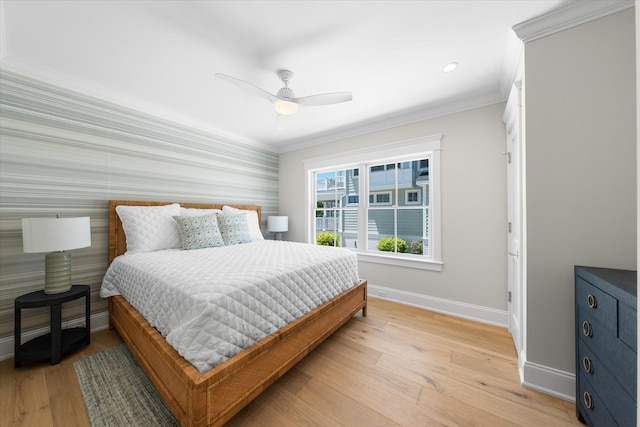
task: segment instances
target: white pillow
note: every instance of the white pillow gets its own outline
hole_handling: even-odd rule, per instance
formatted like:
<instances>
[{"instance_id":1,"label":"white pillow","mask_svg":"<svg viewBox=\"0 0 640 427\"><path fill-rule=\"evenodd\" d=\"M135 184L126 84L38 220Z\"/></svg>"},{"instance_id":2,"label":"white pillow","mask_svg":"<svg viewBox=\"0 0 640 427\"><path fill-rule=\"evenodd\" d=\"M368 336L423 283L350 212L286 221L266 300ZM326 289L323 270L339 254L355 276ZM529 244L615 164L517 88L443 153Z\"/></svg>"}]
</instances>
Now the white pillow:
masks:
<instances>
[{"instance_id":1,"label":"white pillow","mask_svg":"<svg viewBox=\"0 0 640 427\"><path fill-rule=\"evenodd\" d=\"M230 214L236 214L243 213L247 216L247 220L249 231L252 241L261 240L265 240L261 232L261 228L258 219L257 211L253 210L243 210L224 205L222 209L223 213Z\"/></svg>"},{"instance_id":2,"label":"white pillow","mask_svg":"<svg viewBox=\"0 0 640 427\"><path fill-rule=\"evenodd\" d=\"M190 217L195 216L199 216L215 214L222 213L222 209L210 209L192 208L188 208L180 207L180 216Z\"/></svg>"},{"instance_id":3,"label":"white pillow","mask_svg":"<svg viewBox=\"0 0 640 427\"><path fill-rule=\"evenodd\" d=\"M154 251L164 249L181 248L181 236L177 225L172 216L180 216L180 205L176 203L162 206L136 206L120 205L116 207L116 211L120 218L126 235L127 249L126 253L134 253Z\"/></svg>"}]
</instances>

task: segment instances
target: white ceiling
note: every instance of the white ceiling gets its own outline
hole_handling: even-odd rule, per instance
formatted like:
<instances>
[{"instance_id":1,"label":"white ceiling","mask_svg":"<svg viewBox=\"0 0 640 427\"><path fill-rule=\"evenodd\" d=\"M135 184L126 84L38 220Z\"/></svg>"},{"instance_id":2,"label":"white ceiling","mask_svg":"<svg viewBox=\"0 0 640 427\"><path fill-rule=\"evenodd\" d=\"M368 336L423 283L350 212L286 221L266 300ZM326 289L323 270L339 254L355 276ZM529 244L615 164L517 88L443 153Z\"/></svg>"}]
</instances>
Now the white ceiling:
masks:
<instances>
[{"instance_id":1,"label":"white ceiling","mask_svg":"<svg viewBox=\"0 0 640 427\"><path fill-rule=\"evenodd\" d=\"M505 100L518 63L521 43L510 27L576 0L354 1L24 1L3 0L2 66L15 69L135 108L213 132L220 136L261 145L278 152L440 114ZM219 72L248 81L274 94L282 85L276 74L278 69L290 69L296 74L290 85L298 97L320 93L352 91L354 101L330 106L301 108L297 116L278 116L267 101L213 76ZM442 73L442 67L453 60L461 65L452 73Z\"/></svg>"}]
</instances>

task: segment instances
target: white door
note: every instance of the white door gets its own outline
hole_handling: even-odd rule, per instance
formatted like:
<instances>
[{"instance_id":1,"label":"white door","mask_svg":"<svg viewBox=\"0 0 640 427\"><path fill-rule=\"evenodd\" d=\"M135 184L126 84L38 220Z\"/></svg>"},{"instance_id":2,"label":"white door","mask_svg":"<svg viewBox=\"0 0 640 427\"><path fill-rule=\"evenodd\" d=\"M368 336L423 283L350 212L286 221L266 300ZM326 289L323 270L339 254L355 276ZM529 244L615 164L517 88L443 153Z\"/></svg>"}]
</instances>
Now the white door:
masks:
<instances>
[{"instance_id":1,"label":"white door","mask_svg":"<svg viewBox=\"0 0 640 427\"><path fill-rule=\"evenodd\" d=\"M523 335L524 331L523 318L523 300L524 296L522 268L523 263L522 244L522 188L521 155L521 85L517 82L512 88L503 118L506 126L507 142L506 158L507 162L507 219L508 251L507 255L508 297L509 330L512 335L519 358L523 349Z\"/></svg>"}]
</instances>

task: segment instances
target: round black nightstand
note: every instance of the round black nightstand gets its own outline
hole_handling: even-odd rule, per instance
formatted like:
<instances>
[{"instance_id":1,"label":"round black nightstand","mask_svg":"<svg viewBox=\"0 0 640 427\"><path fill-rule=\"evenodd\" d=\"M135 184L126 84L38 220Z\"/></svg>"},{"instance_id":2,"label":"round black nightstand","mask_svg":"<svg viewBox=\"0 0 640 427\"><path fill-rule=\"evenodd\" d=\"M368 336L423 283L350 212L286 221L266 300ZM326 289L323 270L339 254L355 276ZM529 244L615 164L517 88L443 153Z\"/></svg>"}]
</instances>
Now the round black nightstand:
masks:
<instances>
[{"instance_id":1,"label":"round black nightstand","mask_svg":"<svg viewBox=\"0 0 640 427\"><path fill-rule=\"evenodd\" d=\"M61 359L61 355L75 348L83 343L88 345L90 341L90 285L73 285L69 291L56 294L47 294L42 290L29 293L16 298L15 303L14 363L14 367L20 366L22 362L36 361L50 358L51 364L58 364ZM21 345L21 309L26 308L39 308L42 307L51 307L50 322L51 332L33 339ZM62 329L61 304L74 300L85 297L85 327Z\"/></svg>"}]
</instances>

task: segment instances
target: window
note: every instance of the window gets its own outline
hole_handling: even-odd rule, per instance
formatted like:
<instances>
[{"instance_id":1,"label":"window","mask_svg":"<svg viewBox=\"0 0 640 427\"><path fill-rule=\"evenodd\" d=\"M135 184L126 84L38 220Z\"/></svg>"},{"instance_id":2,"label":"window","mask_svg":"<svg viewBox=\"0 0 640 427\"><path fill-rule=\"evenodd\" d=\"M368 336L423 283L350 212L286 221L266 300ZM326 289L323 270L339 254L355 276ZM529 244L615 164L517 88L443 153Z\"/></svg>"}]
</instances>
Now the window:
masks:
<instances>
[{"instance_id":1,"label":"window","mask_svg":"<svg viewBox=\"0 0 640 427\"><path fill-rule=\"evenodd\" d=\"M405 203L406 205L413 204L420 204L420 194L421 194L419 190L407 190L405 193Z\"/></svg>"},{"instance_id":2,"label":"window","mask_svg":"<svg viewBox=\"0 0 640 427\"><path fill-rule=\"evenodd\" d=\"M357 247L358 211L359 189L358 168L318 172L314 173L315 190L314 235L314 241L324 243L328 242L332 245L347 247ZM325 183L335 183L339 185L325 185Z\"/></svg>"},{"instance_id":3,"label":"window","mask_svg":"<svg viewBox=\"0 0 640 427\"><path fill-rule=\"evenodd\" d=\"M345 247L357 252L359 260L363 261L437 270L441 270L440 237L440 190L439 186L440 134L433 137L419 139L335 156L305 161L308 184L309 218L307 232L309 242Z\"/></svg>"},{"instance_id":4,"label":"window","mask_svg":"<svg viewBox=\"0 0 640 427\"><path fill-rule=\"evenodd\" d=\"M391 167L388 163L382 171L377 165L367 165L369 173L368 178L369 206L366 210L368 228L367 235L367 246L370 251L390 252L396 254L410 254L414 256L429 257L429 236L428 223L429 205L420 206L418 200L420 192L429 192L428 184L419 184L420 173L418 165L428 163L428 158L414 159L397 163L397 167ZM390 189L390 191L376 192L381 189ZM412 200L411 204L406 202Z\"/></svg>"},{"instance_id":5,"label":"window","mask_svg":"<svg viewBox=\"0 0 640 427\"><path fill-rule=\"evenodd\" d=\"M381 193L370 193L369 196L369 204L374 205L390 205L391 203L391 192L385 192Z\"/></svg>"}]
</instances>

